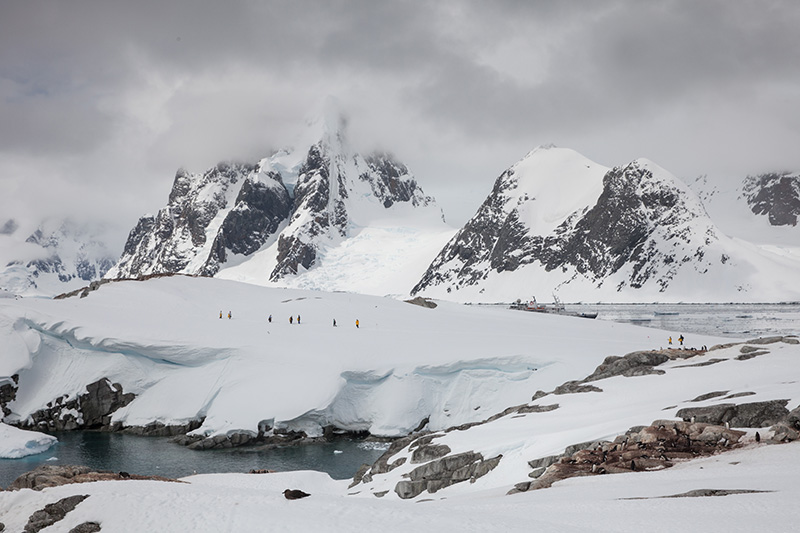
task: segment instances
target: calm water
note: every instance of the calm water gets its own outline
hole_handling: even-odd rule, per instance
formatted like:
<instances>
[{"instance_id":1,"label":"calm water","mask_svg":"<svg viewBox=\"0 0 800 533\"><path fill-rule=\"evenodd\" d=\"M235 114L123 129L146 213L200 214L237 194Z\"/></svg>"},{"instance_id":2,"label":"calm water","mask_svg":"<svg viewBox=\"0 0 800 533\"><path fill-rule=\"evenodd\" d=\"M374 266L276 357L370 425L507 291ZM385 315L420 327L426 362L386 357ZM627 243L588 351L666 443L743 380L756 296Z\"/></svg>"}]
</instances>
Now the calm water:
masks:
<instances>
[{"instance_id":1,"label":"calm water","mask_svg":"<svg viewBox=\"0 0 800 533\"><path fill-rule=\"evenodd\" d=\"M223 450L193 451L169 442L168 438L135 436L115 433L87 432L76 431L57 433L58 443L45 453L18 459L0 459L0 487L6 487L20 475L42 464L68 464L85 465L98 469L145 475L159 475L175 478L198 473L248 472L252 469L265 469L278 471L311 470L326 472L335 479L351 478L363 463L371 464L388 448L388 444L341 439L330 442L285 447L259 451L246 448Z\"/></svg>"},{"instance_id":2,"label":"calm water","mask_svg":"<svg viewBox=\"0 0 800 533\"><path fill-rule=\"evenodd\" d=\"M567 311L586 312L598 312L598 319L630 323L680 334L693 333L736 338L756 338L762 336L785 335L800 335L800 304L791 304L594 304L566 305Z\"/></svg>"}]
</instances>

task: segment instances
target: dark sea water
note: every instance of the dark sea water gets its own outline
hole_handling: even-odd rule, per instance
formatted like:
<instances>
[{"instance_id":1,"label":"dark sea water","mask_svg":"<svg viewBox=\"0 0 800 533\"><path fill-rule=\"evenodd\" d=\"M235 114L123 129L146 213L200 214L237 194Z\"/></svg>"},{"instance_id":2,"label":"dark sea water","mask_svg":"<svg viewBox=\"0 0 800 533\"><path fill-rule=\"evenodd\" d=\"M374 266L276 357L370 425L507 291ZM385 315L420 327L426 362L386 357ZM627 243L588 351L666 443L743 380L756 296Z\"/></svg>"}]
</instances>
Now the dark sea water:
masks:
<instances>
[{"instance_id":1,"label":"dark sea water","mask_svg":"<svg viewBox=\"0 0 800 533\"><path fill-rule=\"evenodd\" d=\"M7 487L20 475L42 464L62 464L85 465L99 470L124 471L132 474L157 475L174 478L200 473L248 472L252 469L263 469L279 471L314 470L325 472L335 479L351 478L363 463L371 464L388 448L389 444L360 441L343 438L328 442L260 450L253 448L241 448L221 450L194 451L170 442L166 437L146 437L114 433L86 431L57 432L58 443L44 453L17 459L0 459L0 487Z\"/></svg>"}]
</instances>

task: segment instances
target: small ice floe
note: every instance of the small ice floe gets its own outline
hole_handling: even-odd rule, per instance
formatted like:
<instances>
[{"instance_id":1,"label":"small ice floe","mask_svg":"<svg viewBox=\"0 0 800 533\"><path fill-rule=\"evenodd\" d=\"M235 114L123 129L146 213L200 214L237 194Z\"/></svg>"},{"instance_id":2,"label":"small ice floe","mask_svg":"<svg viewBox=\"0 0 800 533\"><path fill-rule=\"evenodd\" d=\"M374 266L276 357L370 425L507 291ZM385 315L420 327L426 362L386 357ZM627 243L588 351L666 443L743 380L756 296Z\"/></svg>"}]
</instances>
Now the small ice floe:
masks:
<instances>
[{"instance_id":1,"label":"small ice floe","mask_svg":"<svg viewBox=\"0 0 800 533\"><path fill-rule=\"evenodd\" d=\"M334 450L333 454L338 454L345 453L342 450Z\"/></svg>"}]
</instances>

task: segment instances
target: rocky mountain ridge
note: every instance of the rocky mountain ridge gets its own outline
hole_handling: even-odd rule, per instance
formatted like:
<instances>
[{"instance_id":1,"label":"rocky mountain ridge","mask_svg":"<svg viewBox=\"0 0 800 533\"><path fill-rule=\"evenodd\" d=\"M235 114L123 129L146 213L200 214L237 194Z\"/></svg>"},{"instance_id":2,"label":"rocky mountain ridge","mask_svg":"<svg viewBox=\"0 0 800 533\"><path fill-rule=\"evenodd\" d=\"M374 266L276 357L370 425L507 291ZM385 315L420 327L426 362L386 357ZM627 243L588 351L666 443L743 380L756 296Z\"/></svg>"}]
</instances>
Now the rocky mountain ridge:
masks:
<instances>
[{"instance_id":1,"label":"rocky mountain ridge","mask_svg":"<svg viewBox=\"0 0 800 533\"><path fill-rule=\"evenodd\" d=\"M697 195L675 176L643 158L600 174L590 171L592 163L571 150L547 147L535 150L499 176L492 191L478 211L437 256L411 293L434 297L479 300L490 299L512 301L515 293L562 291L576 301L593 294L604 300L632 296L631 289L659 299L672 293L682 301L714 297L700 295L713 284L715 292L743 295L781 292L773 279L754 278L752 274L766 263L753 250L728 238L714 224ZM582 204L553 194L552 181L568 183L571 191L600 191ZM775 267L778 279L788 281L795 274L792 267L778 261ZM764 198L765 204L774 205L774 196L767 196L761 182L752 185L752 198ZM561 215L549 218L550 225L541 223L541 206Z\"/></svg>"},{"instance_id":2,"label":"rocky mountain ridge","mask_svg":"<svg viewBox=\"0 0 800 533\"><path fill-rule=\"evenodd\" d=\"M180 273L213 276L234 256L241 261L266 248L274 247L274 260L262 275L273 282L301 273L315 266L319 252L348 237L353 224L368 225L373 213L391 210L397 203L420 207L434 206L434 200L424 194L405 165L384 153L375 153L364 156L353 152L347 144L341 118L322 125L318 140L308 147L282 150L254 165L222 163L200 175L181 170L176 175L167 206L156 215L142 217L130 235L120 261L106 276L114 278L133 278L156 273Z\"/></svg>"}]
</instances>

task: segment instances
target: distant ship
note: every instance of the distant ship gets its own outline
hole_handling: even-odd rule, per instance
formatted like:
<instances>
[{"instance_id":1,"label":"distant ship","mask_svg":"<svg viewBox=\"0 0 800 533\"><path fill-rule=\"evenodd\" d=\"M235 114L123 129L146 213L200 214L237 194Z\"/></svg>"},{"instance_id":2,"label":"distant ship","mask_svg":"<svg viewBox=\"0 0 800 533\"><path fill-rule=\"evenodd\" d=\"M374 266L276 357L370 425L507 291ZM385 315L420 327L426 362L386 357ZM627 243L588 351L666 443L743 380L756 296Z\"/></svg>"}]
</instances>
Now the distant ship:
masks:
<instances>
[{"instance_id":1,"label":"distant ship","mask_svg":"<svg viewBox=\"0 0 800 533\"><path fill-rule=\"evenodd\" d=\"M519 299L511 305L511 309L533 312L556 314L567 316L572 316L576 317L593 319L597 318L598 313L580 313L567 311L562 303L557 296L553 295L554 303L551 305L539 304L534 296L529 302L523 302Z\"/></svg>"}]
</instances>

